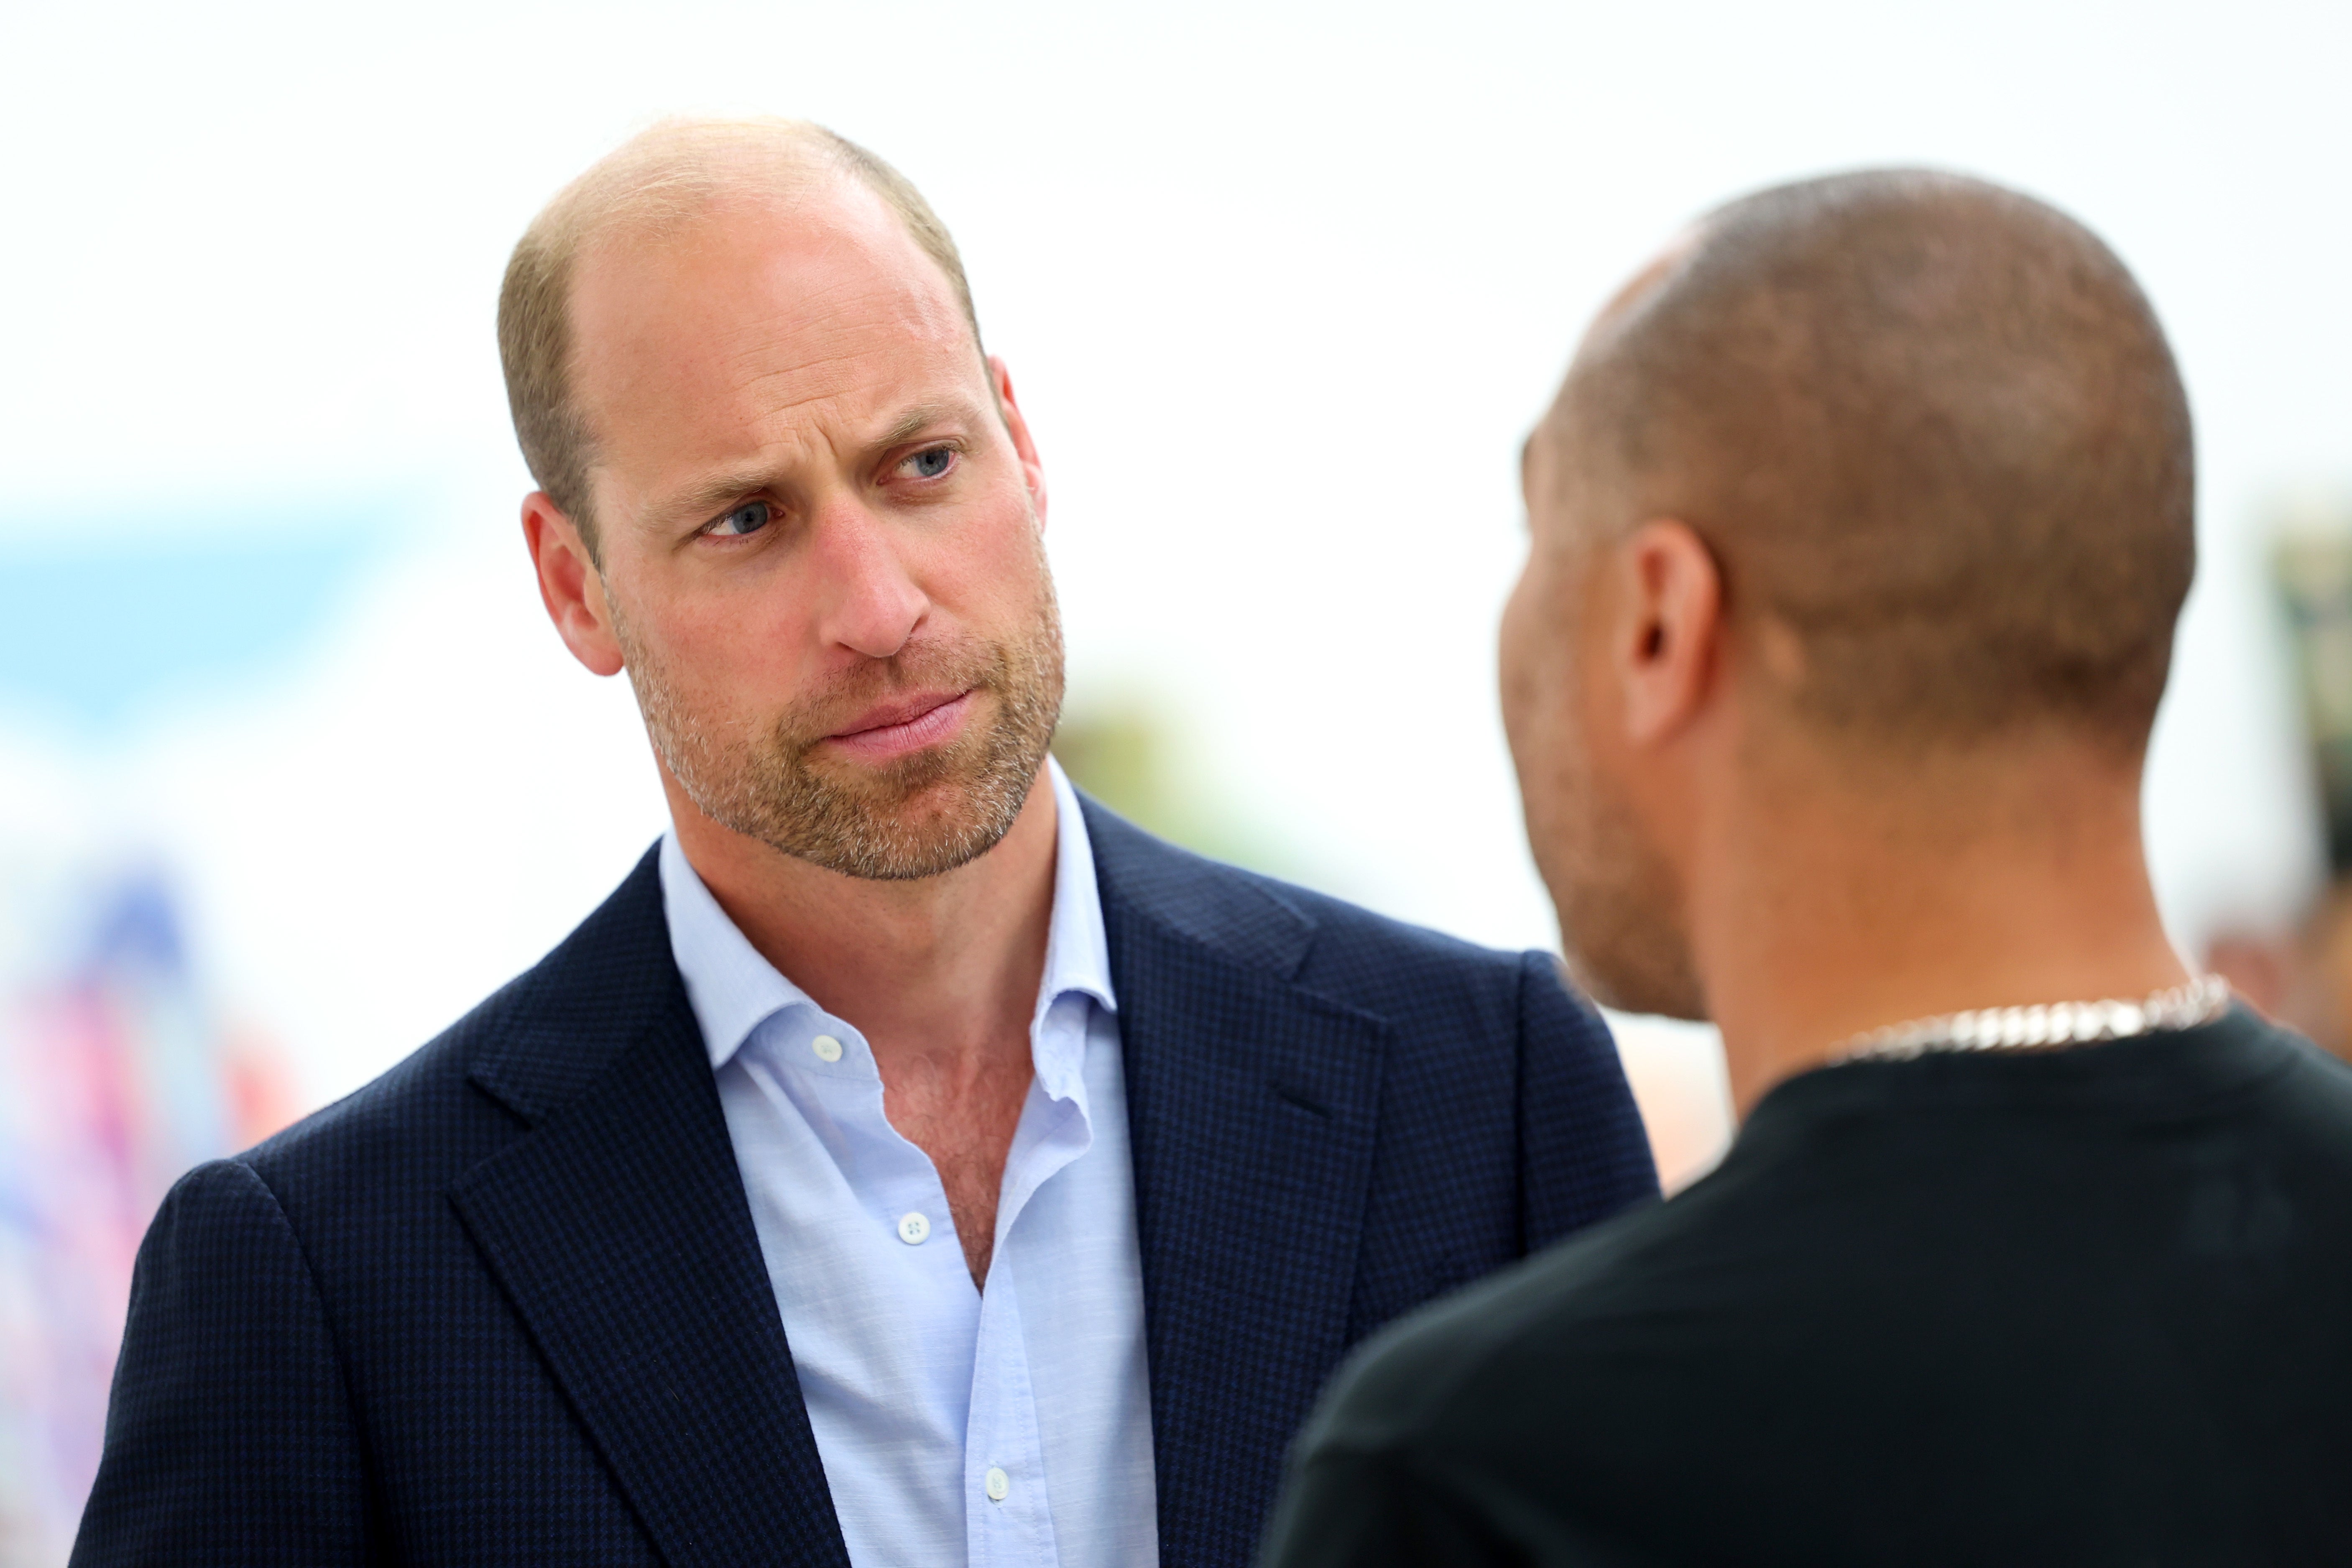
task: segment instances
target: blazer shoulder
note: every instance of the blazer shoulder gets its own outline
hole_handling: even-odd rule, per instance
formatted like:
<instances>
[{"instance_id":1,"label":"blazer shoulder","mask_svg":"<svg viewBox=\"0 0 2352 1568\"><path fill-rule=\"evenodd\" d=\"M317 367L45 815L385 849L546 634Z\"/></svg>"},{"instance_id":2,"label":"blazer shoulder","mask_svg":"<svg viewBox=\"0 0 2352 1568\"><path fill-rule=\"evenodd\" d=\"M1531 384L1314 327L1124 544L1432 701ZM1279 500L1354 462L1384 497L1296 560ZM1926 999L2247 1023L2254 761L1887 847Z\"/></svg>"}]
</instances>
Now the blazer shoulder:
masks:
<instances>
[{"instance_id":1,"label":"blazer shoulder","mask_svg":"<svg viewBox=\"0 0 2352 1568\"><path fill-rule=\"evenodd\" d=\"M1521 951L1496 949L1371 910L1339 899L1301 889L1300 896L1317 919L1318 933L1301 976L1309 983L1378 994L1401 987L1411 990L1447 978L1477 985L1481 992L1516 995L1526 978L1530 954Z\"/></svg>"},{"instance_id":2,"label":"blazer shoulder","mask_svg":"<svg viewBox=\"0 0 2352 1568\"><path fill-rule=\"evenodd\" d=\"M1152 921L1236 962L1260 968L1354 1008L1387 1016L1465 1008L1515 1018L1529 954L1492 949L1370 910L1339 898L1203 858L1160 839L1087 799L1085 809L1108 924L1139 917Z\"/></svg>"},{"instance_id":3,"label":"blazer shoulder","mask_svg":"<svg viewBox=\"0 0 2352 1568\"><path fill-rule=\"evenodd\" d=\"M497 1145L519 1125L467 1080L474 1056L512 1018L526 975L510 983L379 1077L235 1157L279 1195L340 1182L366 1172L417 1167L436 1185Z\"/></svg>"},{"instance_id":4,"label":"blazer shoulder","mask_svg":"<svg viewBox=\"0 0 2352 1568\"><path fill-rule=\"evenodd\" d=\"M605 902L534 966L508 983L425 1046L359 1089L301 1120L236 1157L273 1187L401 1167L439 1184L585 1088L626 1046L678 982L661 911L657 867L650 851Z\"/></svg>"}]
</instances>

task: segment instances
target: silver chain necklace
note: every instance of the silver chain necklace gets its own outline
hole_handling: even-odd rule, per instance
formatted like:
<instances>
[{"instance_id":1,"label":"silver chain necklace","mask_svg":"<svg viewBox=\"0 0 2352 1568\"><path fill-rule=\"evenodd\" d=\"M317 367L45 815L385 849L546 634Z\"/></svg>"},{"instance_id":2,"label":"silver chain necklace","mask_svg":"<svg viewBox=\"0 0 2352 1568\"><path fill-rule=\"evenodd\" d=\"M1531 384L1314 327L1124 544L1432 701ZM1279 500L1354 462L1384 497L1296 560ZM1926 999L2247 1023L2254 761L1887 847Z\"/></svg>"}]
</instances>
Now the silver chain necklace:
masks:
<instances>
[{"instance_id":1,"label":"silver chain necklace","mask_svg":"<svg viewBox=\"0 0 2352 1568\"><path fill-rule=\"evenodd\" d=\"M2042 1050L2190 1028L2215 1021L2229 1008L2229 984L2219 976L2207 975L2152 994L2138 1003L2113 1000L1973 1010L1895 1024L1852 1037L1832 1053L1830 1066L1859 1060L1905 1060L1939 1052Z\"/></svg>"}]
</instances>

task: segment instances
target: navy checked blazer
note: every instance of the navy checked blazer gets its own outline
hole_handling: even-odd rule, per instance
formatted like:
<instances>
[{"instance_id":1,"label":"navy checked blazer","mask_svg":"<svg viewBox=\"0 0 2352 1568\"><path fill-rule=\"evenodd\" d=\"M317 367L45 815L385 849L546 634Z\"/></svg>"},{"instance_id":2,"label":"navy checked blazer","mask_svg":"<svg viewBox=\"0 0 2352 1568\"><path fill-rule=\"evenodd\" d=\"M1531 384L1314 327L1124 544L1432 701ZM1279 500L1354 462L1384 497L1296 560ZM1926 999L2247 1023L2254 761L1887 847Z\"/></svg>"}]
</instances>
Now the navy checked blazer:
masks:
<instances>
[{"instance_id":1,"label":"navy checked blazer","mask_svg":"<svg viewBox=\"0 0 2352 1568\"><path fill-rule=\"evenodd\" d=\"M704 1049L669 947L654 855L551 955L380 1080L241 1156L199 1166L172 1190L141 1248L100 1473L71 1561L77 1565L479 1564L846 1564L846 1558ZM1087 803L1122 1032L1143 1278L1162 1560L1171 1568L1246 1563L1276 1486L1284 1448L1347 1348L1404 1310L1656 1192L1642 1128L1602 1023L1563 988L1548 956L1483 951L1176 850Z\"/></svg>"}]
</instances>

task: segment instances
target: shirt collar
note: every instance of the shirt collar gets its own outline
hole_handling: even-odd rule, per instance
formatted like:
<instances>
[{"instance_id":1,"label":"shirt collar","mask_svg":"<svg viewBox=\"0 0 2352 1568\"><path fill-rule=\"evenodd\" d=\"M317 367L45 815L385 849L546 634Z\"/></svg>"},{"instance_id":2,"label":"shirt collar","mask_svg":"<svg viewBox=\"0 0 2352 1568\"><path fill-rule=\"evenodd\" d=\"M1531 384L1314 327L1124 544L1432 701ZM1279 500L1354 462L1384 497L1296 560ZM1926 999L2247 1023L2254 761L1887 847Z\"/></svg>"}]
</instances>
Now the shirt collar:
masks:
<instances>
[{"instance_id":1,"label":"shirt collar","mask_svg":"<svg viewBox=\"0 0 2352 1568\"><path fill-rule=\"evenodd\" d=\"M1111 980L1107 934L1093 854L1078 795L1057 761L1049 757L1047 767L1057 806L1056 872L1046 955L1037 1011L1040 1017L1061 995L1075 992L1088 995L1108 1012L1118 1011Z\"/></svg>"},{"instance_id":2,"label":"shirt collar","mask_svg":"<svg viewBox=\"0 0 2352 1568\"><path fill-rule=\"evenodd\" d=\"M659 869L672 951L714 1070L725 1067L757 1026L775 1014L798 1005L816 1009L813 1000L758 952L721 908L686 858L674 829L665 835L660 847Z\"/></svg>"},{"instance_id":3,"label":"shirt collar","mask_svg":"<svg viewBox=\"0 0 2352 1568\"><path fill-rule=\"evenodd\" d=\"M672 951L714 1070L724 1068L762 1022L797 1005L821 1013L813 999L760 954L718 903L689 863L673 830L665 834L659 851L659 871ZM1046 955L1034 1019L1040 1026L1055 1002L1067 994L1086 995L1108 1012L1116 1012L1105 928L1091 847L1076 794L1056 760L1048 758L1047 770L1056 805L1056 865ZM1055 1049L1034 1065L1050 1093L1072 1078L1076 1065ZM1063 1032L1032 1027L1041 1058Z\"/></svg>"}]
</instances>

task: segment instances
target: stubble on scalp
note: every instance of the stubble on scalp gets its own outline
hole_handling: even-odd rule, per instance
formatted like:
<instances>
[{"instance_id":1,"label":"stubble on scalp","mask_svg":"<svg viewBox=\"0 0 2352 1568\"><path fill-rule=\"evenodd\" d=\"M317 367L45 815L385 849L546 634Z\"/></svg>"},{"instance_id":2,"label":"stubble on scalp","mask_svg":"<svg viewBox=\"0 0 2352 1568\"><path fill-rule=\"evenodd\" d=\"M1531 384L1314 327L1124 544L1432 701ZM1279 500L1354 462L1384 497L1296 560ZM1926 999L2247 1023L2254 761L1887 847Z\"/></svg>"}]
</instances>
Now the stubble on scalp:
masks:
<instances>
[{"instance_id":1,"label":"stubble on scalp","mask_svg":"<svg viewBox=\"0 0 2352 1568\"><path fill-rule=\"evenodd\" d=\"M1957 175L1896 169L1833 176L1767 190L1718 209L1627 286L1593 325L1540 439L1567 442L1558 473L1582 487L1544 503L1584 521L1595 547L1654 517L1681 520L1717 557L1730 637L1755 639L1755 745L1797 741L1925 776L1921 757L2066 736L2101 765L2139 758L2168 674L2173 627L2194 570L2194 452L2185 393L2155 312L2120 260L2082 225L2028 197ZM1575 972L1597 997L1629 1009L1694 1016L1701 1000L1675 879L1629 796L1570 727L1554 770L1555 805L1539 851Z\"/></svg>"},{"instance_id":2,"label":"stubble on scalp","mask_svg":"<svg viewBox=\"0 0 2352 1568\"><path fill-rule=\"evenodd\" d=\"M793 704L763 737L719 734L700 720L678 679L613 605L614 630L654 747L696 806L718 824L796 858L860 880L910 880L942 875L982 856L1011 831L1039 774L1057 725L1064 690L1063 642L1051 579L1040 569L1039 602L1027 636L1016 643L929 642L914 652L868 663ZM951 742L855 774L826 769L813 753L845 717L897 691L971 689L996 700L992 718Z\"/></svg>"},{"instance_id":3,"label":"stubble on scalp","mask_svg":"<svg viewBox=\"0 0 2352 1568\"><path fill-rule=\"evenodd\" d=\"M1560 412L1580 428L1584 460L1611 474L1622 497L1618 522L1674 516L1698 531L1719 559L1734 618L1788 632L1787 710L1814 735L1896 758L2059 731L2137 764L2168 678L2174 626L2195 567L2193 438L2185 391L2159 321L2124 263L2082 224L2031 197L1964 176L1921 170L1872 170L1800 182L1743 197L1711 213L1598 321L1563 389Z\"/></svg>"}]
</instances>

